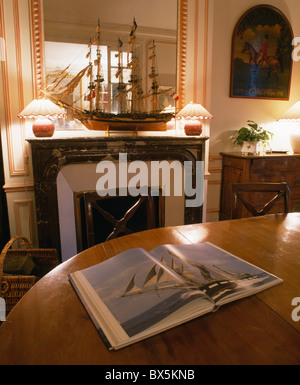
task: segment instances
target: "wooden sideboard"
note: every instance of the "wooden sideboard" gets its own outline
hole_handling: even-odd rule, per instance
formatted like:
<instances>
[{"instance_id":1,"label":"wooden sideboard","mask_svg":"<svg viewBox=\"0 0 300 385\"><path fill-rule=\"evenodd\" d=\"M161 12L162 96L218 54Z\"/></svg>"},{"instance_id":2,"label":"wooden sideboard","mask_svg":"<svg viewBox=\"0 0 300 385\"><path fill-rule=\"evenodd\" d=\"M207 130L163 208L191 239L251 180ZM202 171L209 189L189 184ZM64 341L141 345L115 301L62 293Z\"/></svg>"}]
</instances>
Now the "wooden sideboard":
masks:
<instances>
[{"instance_id":1,"label":"wooden sideboard","mask_svg":"<svg viewBox=\"0 0 300 385\"><path fill-rule=\"evenodd\" d=\"M240 153L221 153L222 159L222 179L220 203L220 220L229 219L231 215L231 183L262 182L286 182L290 188L291 194L291 210L292 212L300 201L300 154L283 154L273 153L262 156L248 155L243 155ZM262 206L266 196L261 193L254 197L256 207ZM278 205L272 209L271 213L282 212L284 206ZM251 216L246 209L240 209L243 217Z\"/></svg>"}]
</instances>

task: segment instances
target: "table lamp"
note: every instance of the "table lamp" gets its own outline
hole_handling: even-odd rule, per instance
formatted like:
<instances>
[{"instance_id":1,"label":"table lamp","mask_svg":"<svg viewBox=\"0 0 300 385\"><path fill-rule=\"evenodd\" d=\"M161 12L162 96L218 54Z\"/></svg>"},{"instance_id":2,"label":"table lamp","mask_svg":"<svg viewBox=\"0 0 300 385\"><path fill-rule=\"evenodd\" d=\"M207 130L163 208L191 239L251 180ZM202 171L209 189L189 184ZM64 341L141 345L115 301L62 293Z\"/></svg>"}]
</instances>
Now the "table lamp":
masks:
<instances>
[{"instance_id":1,"label":"table lamp","mask_svg":"<svg viewBox=\"0 0 300 385\"><path fill-rule=\"evenodd\" d=\"M54 133L55 129L53 122L48 118L63 118L66 114L63 108L61 108L49 100L47 99L41 98L33 100L27 107L26 106L18 116L18 117L23 118L35 118L35 122L33 123L32 130L36 137L52 137Z\"/></svg>"},{"instance_id":2,"label":"table lamp","mask_svg":"<svg viewBox=\"0 0 300 385\"><path fill-rule=\"evenodd\" d=\"M300 124L300 101L298 101L281 116L278 120L278 121L282 121L291 122L294 126L296 123ZM299 130L299 134L293 133L291 133L290 137L290 141L291 147L294 153L300 153L300 132Z\"/></svg>"},{"instance_id":3,"label":"table lamp","mask_svg":"<svg viewBox=\"0 0 300 385\"><path fill-rule=\"evenodd\" d=\"M184 130L186 135L195 135L199 136L202 132L202 125L201 121L204 120L211 119L214 117L200 104L195 104L190 102L176 115L176 119L184 119Z\"/></svg>"}]
</instances>

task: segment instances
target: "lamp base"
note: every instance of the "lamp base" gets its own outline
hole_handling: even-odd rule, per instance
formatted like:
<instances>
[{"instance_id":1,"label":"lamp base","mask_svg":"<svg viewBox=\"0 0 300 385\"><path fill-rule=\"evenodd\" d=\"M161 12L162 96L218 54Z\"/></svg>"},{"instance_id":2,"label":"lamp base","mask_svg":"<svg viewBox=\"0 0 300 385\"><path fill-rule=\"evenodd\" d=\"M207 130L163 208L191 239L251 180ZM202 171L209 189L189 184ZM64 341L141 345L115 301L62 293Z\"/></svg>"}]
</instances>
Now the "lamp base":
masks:
<instances>
[{"instance_id":1,"label":"lamp base","mask_svg":"<svg viewBox=\"0 0 300 385\"><path fill-rule=\"evenodd\" d=\"M32 127L33 134L37 137L52 137L54 133L55 129L53 122L46 118L37 118L35 122Z\"/></svg>"},{"instance_id":2,"label":"lamp base","mask_svg":"<svg viewBox=\"0 0 300 385\"><path fill-rule=\"evenodd\" d=\"M186 120L184 128L185 134L188 136L197 136L201 135L202 131L202 124L197 120Z\"/></svg>"}]
</instances>

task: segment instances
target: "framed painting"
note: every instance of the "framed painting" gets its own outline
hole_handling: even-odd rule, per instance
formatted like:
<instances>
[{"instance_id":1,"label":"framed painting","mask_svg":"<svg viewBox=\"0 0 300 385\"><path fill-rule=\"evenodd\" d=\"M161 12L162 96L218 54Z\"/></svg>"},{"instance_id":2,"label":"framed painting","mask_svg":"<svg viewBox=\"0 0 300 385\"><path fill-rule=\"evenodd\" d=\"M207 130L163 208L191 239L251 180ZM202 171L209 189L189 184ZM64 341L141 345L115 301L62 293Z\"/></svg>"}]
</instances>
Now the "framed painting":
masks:
<instances>
[{"instance_id":1,"label":"framed painting","mask_svg":"<svg viewBox=\"0 0 300 385\"><path fill-rule=\"evenodd\" d=\"M230 97L273 99L284 100L288 100L289 96L292 65L292 47L293 33L289 22L282 12L274 7L266 5L260 5L252 8L242 15L235 27L232 39L231 74L230 83Z\"/></svg>"}]
</instances>

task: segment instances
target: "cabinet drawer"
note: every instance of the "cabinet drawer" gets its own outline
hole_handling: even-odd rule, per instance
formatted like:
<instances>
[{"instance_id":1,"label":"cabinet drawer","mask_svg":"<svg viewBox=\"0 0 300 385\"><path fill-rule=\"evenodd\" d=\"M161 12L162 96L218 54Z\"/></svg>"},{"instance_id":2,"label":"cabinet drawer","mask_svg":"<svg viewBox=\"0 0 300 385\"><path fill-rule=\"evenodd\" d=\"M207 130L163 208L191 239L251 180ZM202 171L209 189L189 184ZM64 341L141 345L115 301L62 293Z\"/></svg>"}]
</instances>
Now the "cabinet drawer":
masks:
<instances>
[{"instance_id":1,"label":"cabinet drawer","mask_svg":"<svg viewBox=\"0 0 300 385\"><path fill-rule=\"evenodd\" d=\"M233 168L244 169L246 160L241 158L227 157L223 157L223 166L231 167Z\"/></svg>"},{"instance_id":2,"label":"cabinet drawer","mask_svg":"<svg viewBox=\"0 0 300 385\"><path fill-rule=\"evenodd\" d=\"M278 183L285 182L289 186L291 193L291 198L294 199L300 198L300 172L284 171L279 172L252 173L250 176L250 182L269 182Z\"/></svg>"},{"instance_id":3,"label":"cabinet drawer","mask_svg":"<svg viewBox=\"0 0 300 385\"><path fill-rule=\"evenodd\" d=\"M252 168L251 168L253 172L263 171L282 170L299 170L300 173L300 155L298 159L298 157L292 157L270 158L263 158L253 159L252 166Z\"/></svg>"}]
</instances>

